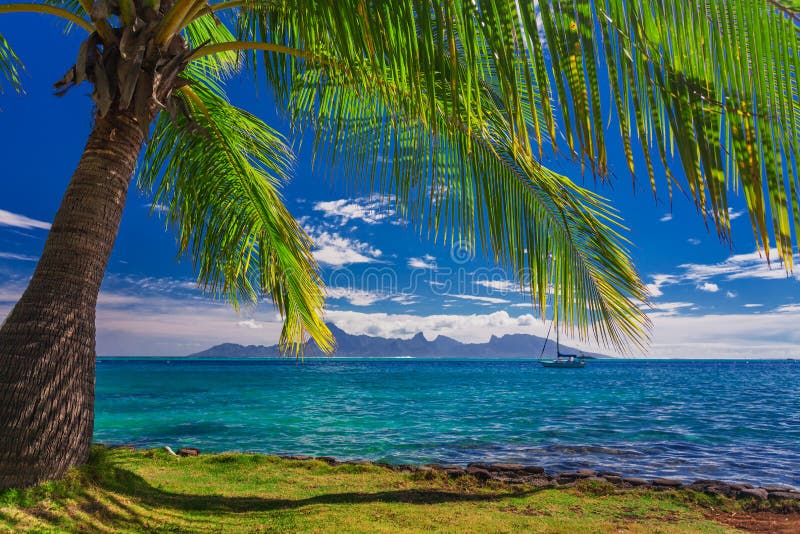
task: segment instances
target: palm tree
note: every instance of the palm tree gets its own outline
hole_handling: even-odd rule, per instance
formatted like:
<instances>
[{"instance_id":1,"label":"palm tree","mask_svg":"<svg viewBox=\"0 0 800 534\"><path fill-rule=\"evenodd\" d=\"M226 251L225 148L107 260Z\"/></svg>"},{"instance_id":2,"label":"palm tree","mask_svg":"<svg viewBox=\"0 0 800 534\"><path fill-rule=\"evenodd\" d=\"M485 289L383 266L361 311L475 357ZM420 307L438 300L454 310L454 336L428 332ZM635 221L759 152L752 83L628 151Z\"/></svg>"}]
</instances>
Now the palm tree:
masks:
<instances>
[{"instance_id":1,"label":"palm tree","mask_svg":"<svg viewBox=\"0 0 800 534\"><path fill-rule=\"evenodd\" d=\"M339 164L356 183L382 194L431 237L475 245L528 284L533 305L544 313L548 291L553 293L553 314L577 333L620 348L646 342L648 321L639 306L647 294L630 261L619 217L604 199L545 167L545 151L565 152L596 178L607 179L605 122L615 113L632 175L635 149L642 149L651 188L683 188L724 239L729 233L727 190L743 188L758 241L768 254L772 227L779 255L791 269L793 228L800 220L796 194L800 124L797 14L791 4L769 0L556 0L528 2L513 0L384 1L344 0L104 0L49 0L0 5L0 13L28 12L55 15L88 34L57 90L89 82L95 106L93 131L62 201L30 285L0 329L0 488L27 485L55 477L87 458L93 426L95 304L132 176L167 212L167 219L178 234L180 251L193 260L201 287L234 303L269 296L286 321L280 340L287 351L299 351L309 337L328 350L334 343L321 318L324 293L307 235L283 205L279 187L291 174L293 152L285 136L226 99L223 81L245 68L259 74L290 119L294 136L313 131L315 156ZM21 62L7 41L0 37L0 71L13 88L20 89ZM671 173L680 164L686 179Z\"/></svg>"}]
</instances>

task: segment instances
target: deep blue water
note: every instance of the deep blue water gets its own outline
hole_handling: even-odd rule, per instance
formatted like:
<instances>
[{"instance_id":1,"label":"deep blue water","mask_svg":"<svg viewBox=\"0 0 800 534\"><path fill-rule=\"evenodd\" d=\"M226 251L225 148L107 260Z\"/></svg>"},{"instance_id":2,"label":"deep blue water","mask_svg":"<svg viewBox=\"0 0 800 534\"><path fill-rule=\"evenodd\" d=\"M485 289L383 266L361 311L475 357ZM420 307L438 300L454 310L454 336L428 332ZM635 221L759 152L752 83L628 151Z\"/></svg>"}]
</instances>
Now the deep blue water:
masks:
<instances>
[{"instance_id":1,"label":"deep blue water","mask_svg":"<svg viewBox=\"0 0 800 534\"><path fill-rule=\"evenodd\" d=\"M205 451L240 451L334 456L341 459L368 459L400 463L508 461L542 465L553 471L583 467L604 468L630 475L675 477L685 479L710 478L742 482L800 484L800 361L590 361L583 370L545 369L533 361L376 360L248 360L122 359L100 358L97 367L96 442L141 446L196 446Z\"/></svg>"}]
</instances>

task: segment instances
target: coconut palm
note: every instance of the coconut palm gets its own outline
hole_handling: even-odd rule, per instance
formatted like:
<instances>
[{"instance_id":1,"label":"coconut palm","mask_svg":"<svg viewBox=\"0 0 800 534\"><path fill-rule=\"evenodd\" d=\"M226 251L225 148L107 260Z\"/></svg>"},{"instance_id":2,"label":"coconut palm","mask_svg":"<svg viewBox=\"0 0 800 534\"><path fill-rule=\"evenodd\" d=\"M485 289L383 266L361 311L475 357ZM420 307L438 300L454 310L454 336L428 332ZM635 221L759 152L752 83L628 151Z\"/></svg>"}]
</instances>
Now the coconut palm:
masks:
<instances>
[{"instance_id":1,"label":"coconut palm","mask_svg":"<svg viewBox=\"0 0 800 534\"><path fill-rule=\"evenodd\" d=\"M780 256L791 268L792 226L800 221L796 200L800 121L796 12L790 3L767 0L656 0L645 3L622 0L560 0L521 2L514 0L385 1L343 0L221 0L50 0L0 5L0 13L31 12L60 17L75 30L89 33L56 91L88 82L95 105L93 129L64 197L29 286L0 329L0 487L22 486L57 476L88 457L93 421L95 303L132 178L162 207L179 238L179 249L193 260L201 287L236 304L268 296L284 317L281 345L296 353L310 337L326 350L334 343L321 318L324 292L307 235L283 205L279 188L291 175L293 152L288 137L226 99L224 81L245 69L264 82L291 121L291 139L313 131L315 157L341 166L343 176L395 203L399 214L436 239L476 246L527 284L533 305L543 313L550 292L554 315L577 334L620 348L645 342L649 323L639 306L647 294L629 259L621 219L604 199L547 168L547 153L564 153L602 181L610 176L605 149L609 142L622 142L633 175L635 150L642 150L652 190L681 188L726 239L729 232L727 191L743 189L759 244L768 252L772 227ZM19 90L22 64L10 44L0 36L0 69L7 83ZM607 139L604 124L615 115L621 132Z\"/></svg>"}]
</instances>

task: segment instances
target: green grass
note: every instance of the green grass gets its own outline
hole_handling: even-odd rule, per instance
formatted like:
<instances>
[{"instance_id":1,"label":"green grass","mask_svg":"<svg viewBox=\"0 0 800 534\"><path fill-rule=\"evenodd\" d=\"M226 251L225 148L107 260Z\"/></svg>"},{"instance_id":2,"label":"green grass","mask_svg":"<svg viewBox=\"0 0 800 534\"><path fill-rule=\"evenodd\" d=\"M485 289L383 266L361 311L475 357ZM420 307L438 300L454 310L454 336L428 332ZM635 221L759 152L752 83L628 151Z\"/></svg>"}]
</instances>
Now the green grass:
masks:
<instances>
[{"instance_id":1,"label":"green grass","mask_svg":"<svg viewBox=\"0 0 800 534\"><path fill-rule=\"evenodd\" d=\"M225 454L176 459L159 450L139 451L97 448L89 464L71 472L65 479L26 490L9 490L0 494L0 531L173 532L264 532L281 531L344 532L466 532L614 532L730 532L731 528L708 519L710 512L737 511L738 503L684 491L618 490L609 485L588 484L574 488L540 489L492 484L485 487L470 477L452 480L438 473L416 474L396 472L371 465L329 465L320 461L292 461L264 455Z\"/></svg>"}]
</instances>

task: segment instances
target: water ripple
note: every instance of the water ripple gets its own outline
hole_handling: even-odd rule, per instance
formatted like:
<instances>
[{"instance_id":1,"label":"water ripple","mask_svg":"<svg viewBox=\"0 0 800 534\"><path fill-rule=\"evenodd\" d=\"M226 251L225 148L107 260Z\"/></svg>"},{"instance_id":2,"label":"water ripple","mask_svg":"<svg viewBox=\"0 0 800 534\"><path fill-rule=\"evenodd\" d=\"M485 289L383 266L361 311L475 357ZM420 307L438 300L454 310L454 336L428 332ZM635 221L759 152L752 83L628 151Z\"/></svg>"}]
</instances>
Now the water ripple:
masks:
<instances>
[{"instance_id":1,"label":"water ripple","mask_svg":"<svg viewBox=\"0 0 800 534\"><path fill-rule=\"evenodd\" d=\"M795 362L594 361L581 371L547 370L530 361L427 361L423 360L343 361L253 361L120 360L104 359L97 370L96 440L108 443L130 443L138 446L193 445L208 451L232 450L330 455L346 459L369 459L396 462L466 463L476 461L509 461L538 464L553 470L589 467L620 471L627 475L718 479L742 482L800 484L800 365Z\"/></svg>"}]
</instances>

